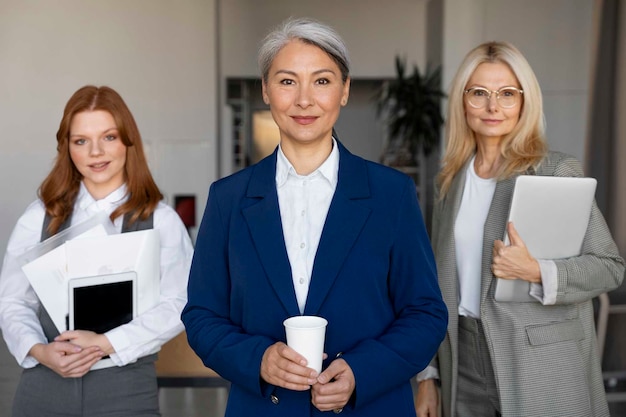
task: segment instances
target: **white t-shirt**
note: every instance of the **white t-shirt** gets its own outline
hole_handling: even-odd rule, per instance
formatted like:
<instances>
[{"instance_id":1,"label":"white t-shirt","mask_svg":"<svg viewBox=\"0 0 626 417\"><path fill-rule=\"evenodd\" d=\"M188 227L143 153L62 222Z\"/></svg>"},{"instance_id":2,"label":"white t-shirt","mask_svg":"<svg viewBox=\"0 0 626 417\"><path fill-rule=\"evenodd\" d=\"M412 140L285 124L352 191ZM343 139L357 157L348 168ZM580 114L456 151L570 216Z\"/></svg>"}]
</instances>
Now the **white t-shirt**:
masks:
<instances>
[{"instance_id":1,"label":"white t-shirt","mask_svg":"<svg viewBox=\"0 0 626 417\"><path fill-rule=\"evenodd\" d=\"M474 156L468 166L462 199L455 223L454 234L457 270L459 285L459 315L480 318L480 303L484 226L494 194L497 181L493 179L485 179L478 176L474 170Z\"/></svg>"}]
</instances>

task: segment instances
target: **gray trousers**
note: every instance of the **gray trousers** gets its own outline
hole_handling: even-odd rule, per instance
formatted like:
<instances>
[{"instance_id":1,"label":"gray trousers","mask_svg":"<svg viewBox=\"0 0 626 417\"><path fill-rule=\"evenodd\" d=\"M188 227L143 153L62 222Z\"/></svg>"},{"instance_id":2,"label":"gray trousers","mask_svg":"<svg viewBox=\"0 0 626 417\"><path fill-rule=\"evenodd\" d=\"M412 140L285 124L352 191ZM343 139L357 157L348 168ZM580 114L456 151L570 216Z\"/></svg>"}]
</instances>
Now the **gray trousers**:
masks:
<instances>
[{"instance_id":1,"label":"gray trousers","mask_svg":"<svg viewBox=\"0 0 626 417\"><path fill-rule=\"evenodd\" d=\"M459 316L459 356L457 396L457 417L499 417L501 408L493 368L484 333L480 320Z\"/></svg>"},{"instance_id":2,"label":"gray trousers","mask_svg":"<svg viewBox=\"0 0 626 417\"><path fill-rule=\"evenodd\" d=\"M64 378L42 365L23 370L14 399L12 417L159 417L158 394L154 362L157 355L149 355L132 364L121 367L113 367L92 371L80 378Z\"/></svg>"}]
</instances>

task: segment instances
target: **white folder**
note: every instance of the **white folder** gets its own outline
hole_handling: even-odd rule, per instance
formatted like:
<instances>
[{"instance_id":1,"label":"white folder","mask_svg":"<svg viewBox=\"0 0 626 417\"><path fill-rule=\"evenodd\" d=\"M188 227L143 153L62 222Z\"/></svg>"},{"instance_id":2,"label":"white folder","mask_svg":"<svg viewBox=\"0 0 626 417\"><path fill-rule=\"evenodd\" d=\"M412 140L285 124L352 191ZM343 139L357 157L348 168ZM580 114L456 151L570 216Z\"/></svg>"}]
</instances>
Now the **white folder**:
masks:
<instances>
[{"instance_id":1,"label":"white folder","mask_svg":"<svg viewBox=\"0 0 626 417\"><path fill-rule=\"evenodd\" d=\"M141 314L151 308L158 303L160 295L160 238L159 231L154 229L89 238L83 238L66 242L66 251L69 279L80 277L133 271L137 272L138 292L138 304L137 313Z\"/></svg>"}]
</instances>

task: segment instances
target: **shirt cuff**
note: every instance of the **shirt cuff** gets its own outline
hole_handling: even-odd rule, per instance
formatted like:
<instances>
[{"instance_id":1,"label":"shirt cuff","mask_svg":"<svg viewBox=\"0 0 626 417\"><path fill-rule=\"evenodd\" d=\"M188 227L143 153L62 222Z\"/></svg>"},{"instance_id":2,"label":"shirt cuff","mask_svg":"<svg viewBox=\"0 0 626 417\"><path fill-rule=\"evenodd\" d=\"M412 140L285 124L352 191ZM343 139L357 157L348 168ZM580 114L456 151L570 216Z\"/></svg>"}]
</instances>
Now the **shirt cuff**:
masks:
<instances>
[{"instance_id":1,"label":"shirt cuff","mask_svg":"<svg viewBox=\"0 0 626 417\"><path fill-rule=\"evenodd\" d=\"M33 368L34 367L40 363L33 357L31 356L26 356L24 360L20 363L20 366L25 369Z\"/></svg>"},{"instance_id":2,"label":"shirt cuff","mask_svg":"<svg viewBox=\"0 0 626 417\"><path fill-rule=\"evenodd\" d=\"M424 380L431 379L439 379L439 375L438 370L436 367L429 365L423 370L417 374L416 378L417 382L420 382Z\"/></svg>"},{"instance_id":3,"label":"shirt cuff","mask_svg":"<svg viewBox=\"0 0 626 417\"><path fill-rule=\"evenodd\" d=\"M118 327L113 329L109 331L104 334L109 340L114 350L114 353L110 354L110 358L116 366L122 366L126 365L131 362L129 358L124 357L119 353L129 345L130 341L126 335L123 330Z\"/></svg>"},{"instance_id":4,"label":"shirt cuff","mask_svg":"<svg viewBox=\"0 0 626 417\"><path fill-rule=\"evenodd\" d=\"M552 305L556 304L558 285L558 270L555 262L551 260L538 259L541 275L542 284L531 283L530 288L530 295L539 301L544 305Z\"/></svg>"},{"instance_id":5,"label":"shirt cuff","mask_svg":"<svg viewBox=\"0 0 626 417\"><path fill-rule=\"evenodd\" d=\"M25 336L20 343L18 351L22 352L16 359L20 366L25 369L32 368L39 364L38 360L29 354L30 350L37 344L48 344L47 340L40 340L36 338Z\"/></svg>"}]
</instances>

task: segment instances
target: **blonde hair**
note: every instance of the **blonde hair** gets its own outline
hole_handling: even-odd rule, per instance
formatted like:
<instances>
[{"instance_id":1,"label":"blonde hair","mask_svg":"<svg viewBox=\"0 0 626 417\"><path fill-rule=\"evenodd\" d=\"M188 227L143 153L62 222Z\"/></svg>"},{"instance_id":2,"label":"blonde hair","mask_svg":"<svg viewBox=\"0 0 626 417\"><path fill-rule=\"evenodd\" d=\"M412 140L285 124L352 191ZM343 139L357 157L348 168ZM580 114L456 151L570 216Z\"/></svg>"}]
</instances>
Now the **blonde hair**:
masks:
<instances>
[{"instance_id":1,"label":"blonde hair","mask_svg":"<svg viewBox=\"0 0 626 417\"><path fill-rule=\"evenodd\" d=\"M516 47L507 42L487 42L478 46L468 53L461 64L451 84L448 102L448 119L446 125L445 150L442 162L442 167L437 179L440 199L444 197L457 173L476 152L476 137L466 122L464 102L464 91L469 80L478 66L483 63L502 63L508 66L516 77L523 92L519 121L511 132L502 139L500 150L503 162L497 173L497 180L508 178L537 165L547 151L541 89L534 73L526 59Z\"/></svg>"}]
</instances>

